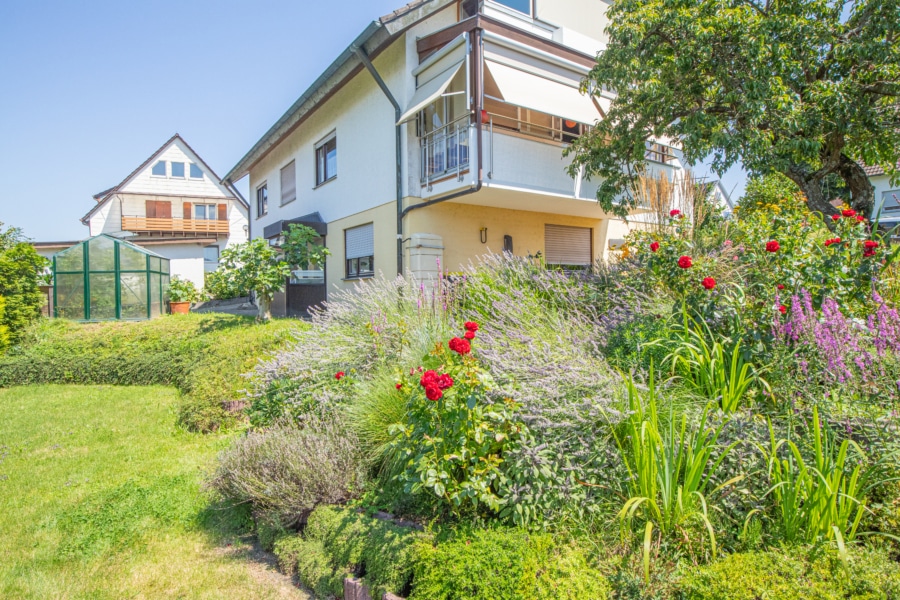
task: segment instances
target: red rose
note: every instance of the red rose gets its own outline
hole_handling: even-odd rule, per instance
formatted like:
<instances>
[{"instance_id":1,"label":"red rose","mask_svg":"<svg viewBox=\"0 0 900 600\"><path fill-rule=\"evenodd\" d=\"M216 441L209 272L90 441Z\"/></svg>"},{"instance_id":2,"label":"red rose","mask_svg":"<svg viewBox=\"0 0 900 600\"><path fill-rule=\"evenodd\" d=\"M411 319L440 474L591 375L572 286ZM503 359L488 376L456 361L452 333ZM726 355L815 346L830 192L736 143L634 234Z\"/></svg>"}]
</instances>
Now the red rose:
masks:
<instances>
[{"instance_id":1,"label":"red rose","mask_svg":"<svg viewBox=\"0 0 900 600\"><path fill-rule=\"evenodd\" d=\"M660 244L659 243L654 241L654 242L650 244L650 250L655 253L657 252L660 246Z\"/></svg>"},{"instance_id":2,"label":"red rose","mask_svg":"<svg viewBox=\"0 0 900 600\"><path fill-rule=\"evenodd\" d=\"M857 213L856 212L855 210L851 209L844 209L841 214L845 217L849 218L850 217L855 217Z\"/></svg>"},{"instance_id":3,"label":"red rose","mask_svg":"<svg viewBox=\"0 0 900 600\"><path fill-rule=\"evenodd\" d=\"M453 386L454 382L452 378L447 374L441 374L437 379L436 384L439 389L442 390L448 389Z\"/></svg>"},{"instance_id":4,"label":"red rose","mask_svg":"<svg viewBox=\"0 0 900 600\"><path fill-rule=\"evenodd\" d=\"M437 373L433 370L428 370L421 376L420 381L420 385L424 388L430 385L436 385L438 377Z\"/></svg>"},{"instance_id":5,"label":"red rose","mask_svg":"<svg viewBox=\"0 0 900 600\"><path fill-rule=\"evenodd\" d=\"M479 325L475 322L474 322L469 321L465 322L464 327L467 331L475 332L479 330Z\"/></svg>"},{"instance_id":6,"label":"red rose","mask_svg":"<svg viewBox=\"0 0 900 600\"><path fill-rule=\"evenodd\" d=\"M470 343L466 340L456 337L454 337L449 341L448 345L450 349L462 355L470 353L471 349Z\"/></svg>"},{"instance_id":7,"label":"red rose","mask_svg":"<svg viewBox=\"0 0 900 600\"><path fill-rule=\"evenodd\" d=\"M780 245L778 241L773 240L768 242L767 241L765 248L767 252L772 253L778 252L780 249Z\"/></svg>"},{"instance_id":8,"label":"red rose","mask_svg":"<svg viewBox=\"0 0 900 600\"><path fill-rule=\"evenodd\" d=\"M396 387L397 390L400 390L402 387L402 383L396 383L395 387Z\"/></svg>"},{"instance_id":9,"label":"red rose","mask_svg":"<svg viewBox=\"0 0 900 600\"><path fill-rule=\"evenodd\" d=\"M842 239L838 237L836 238L829 239L825 241L825 246L828 247L835 244L840 244L842 240L840 240Z\"/></svg>"},{"instance_id":10,"label":"red rose","mask_svg":"<svg viewBox=\"0 0 900 600\"><path fill-rule=\"evenodd\" d=\"M345 372L341 371L340 371L335 374L335 378L336 380L340 380L345 376Z\"/></svg>"},{"instance_id":11,"label":"red rose","mask_svg":"<svg viewBox=\"0 0 900 600\"><path fill-rule=\"evenodd\" d=\"M780 305L778 308L779 312L783 313L781 314L786 314L787 310L787 307L784 305Z\"/></svg>"},{"instance_id":12,"label":"red rose","mask_svg":"<svg viewBox=\"0 0 900 600\"><path fill-rule=\"evenodd\" d=\"M837 221L840 219L840 215L838 214L833 214L831 218L832 218L833 221Z\"/></svg>"},{"instance_id":13,"label":"red rose","mask_svg":"<svg viewBox=\"0 0 900 600\"><path fill-rule=\"evenodd\" d=\"M705 289L709 290L713 290L716 285L716 280L711 277L707 277L702 280L702 284Z\"/></svg>"},{"instance_id":14,"label":"red rose","mask_svg":"<svg viewBox=\"0 0 900 600\"><path fill-rule=\"evenodd\" d=\"M474 331L466 331L464 335L464 339L470 340L475 339L476 335Z\"/></svg>"},{"instance_id":15,"label":"red rose","mask_svg":"<svg viewBox=\"0 0 900 600\"><path fill-rule=\"evenodd\" d=\"M437 385L430 385L425 388L425 393L427 398L432 401L438 401L443 397L443 393Z\"/></svg>"},{"instance_id":16,"label":"red rose","mask_svg":"<svg viewBox=\"0 0 900 600\"><path fill-rule=\"evenodd\" d=\"M786 289L785 288L784 284L777 284L776 287L779 291L782 290Z\"/></svg>"},{"instance_id":17,"label":"red rose","mask_svg":"<svg viewBox=\"0 0 900 600\"><path fill-rule=\"evenodd\" d=\"M873 249L879 247L879 243L877 241L871 240L866 240L864 243L864 247L867 249Z\"/></svg>"},{"instance_id":18,"label":"red rose","mask_svg":"<svg viewBox=\"0 0 900 600\"><path fill-rule=\"evenodd\" d=\"M856 218L857 222L862 223L863 223L867 220L866 219L865 217L861 215L857 215Z\"/></svg>"},{"instance_id":19,"label":"red rose","mask_svg":"<svg viewBox=\"0 0 900 600\"><path fill-rule=\"evenodd\" d=\"M679 216L681 213L681 211L677 209L672 209L670 212L670 217L674 217L672 218Z\"/></svg>"},{"instance_id":20,"label":"red rose","mask_svg":"<svg viewBox=\"0 0 900 600\"><path fill-rule=\"evenodd\" d=\"M680 268L685 269L692 267L692 258L689 256L681 256L678 260L677 264Z\"/></svg>"}]
</instances>

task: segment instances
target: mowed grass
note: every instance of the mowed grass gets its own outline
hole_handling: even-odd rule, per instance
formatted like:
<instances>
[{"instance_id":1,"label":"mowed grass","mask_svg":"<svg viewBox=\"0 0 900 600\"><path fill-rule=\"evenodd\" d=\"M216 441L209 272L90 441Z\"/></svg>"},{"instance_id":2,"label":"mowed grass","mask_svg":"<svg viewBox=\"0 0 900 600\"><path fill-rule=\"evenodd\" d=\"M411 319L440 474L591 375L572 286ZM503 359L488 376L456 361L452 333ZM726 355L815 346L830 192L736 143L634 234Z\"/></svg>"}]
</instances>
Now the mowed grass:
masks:
<instances>
[{"instance_id":1,"label":"mowed grass","mask_svg":"<svg viewBox=\"0 0 900 600\"><path fill-rule=\"evenodd\" d=\"M247 515L212 505L200 485L217 452L229 442L226 435L198 435L175 427L176 390L163 387L62 386L50 385L0 389L0 555L0 598L307 598L254 559L245 537Z\"/></svg>"}]
</instances>

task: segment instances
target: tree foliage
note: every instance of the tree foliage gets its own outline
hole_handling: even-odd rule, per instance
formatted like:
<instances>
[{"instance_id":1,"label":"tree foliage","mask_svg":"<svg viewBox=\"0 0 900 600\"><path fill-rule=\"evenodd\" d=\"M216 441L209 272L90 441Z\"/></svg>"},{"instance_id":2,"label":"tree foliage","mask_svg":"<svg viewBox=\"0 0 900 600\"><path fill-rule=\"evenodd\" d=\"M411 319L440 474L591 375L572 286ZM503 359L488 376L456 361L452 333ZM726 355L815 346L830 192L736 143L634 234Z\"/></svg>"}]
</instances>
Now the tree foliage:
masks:
<instances>
[{"instance_id":1,"label":"tree foliage","mask_svg":"<svg viewBox=\"0 0 900 600\"><path fill-rule=\"evenodd\" d=\"M255 238L244 243L228 247L222 252L220 268L231 284L237 288L251 290L257 294L259 302L259 318L266 320L270 317L270 305L275 293L284 290L286 278L290 275L290 266L280 258L278 251L269 246L265 239Z\"/></svg>"},{"instance_id":2,"label":"tree foliage","mask_svg":"<svg viewBox=\"0 0 900 600\"><path fill-rule=\"evenodd\" d=\"M0 330L7 328L10 343L16 343L22 330L30 323L40 317L45 296L39 288L44 269L48 267L48 261L37 253L32 245L26 241L19 228L9 228L3 231L3 223L0 221L0 297L5 298L5 306L0 319Z\"/></svg>"},{"instance_id":3,"label":"tree foliage","mask_svg":"<svg viewBox=\"0 0 900 600\"><path fill-rule=\"evenodd\" d=\"M897 132L900 128L900 3L896 0L862 0L846 4L843 0L619 0L610 7L609 46L599 57L585 84L615 90L618 95L606 118L575 144L573 172L584 166L586 175L600 180L598 199L604 208L625 215L635 202L629 191L646 166L646 142L651 139L670 139L682 146L685 159L691 164L712 155L714 169L721 173L740 160L752 176L778 172L790 178L804 192L808 206L826 216L836 213L823 189L829 177L843 179L850 191L852 207L868 215L874 203L874 191L858 161L881 166L898 178L895 167L900 156Z\"/></svg>"},{"instance_id":4,"label":"tree foliage","mask_svg":"<svg viewBox=\"0 0 900 600\"><path fill-rule=\"evenodd\" d=\"M297 224L291 224L285 234L282 246L285 259L289 265L305 269L317 266L324 266L325 260L331 253L328 249L319 242L321 235L309 226Z\"/></svg>"}]
</instances>

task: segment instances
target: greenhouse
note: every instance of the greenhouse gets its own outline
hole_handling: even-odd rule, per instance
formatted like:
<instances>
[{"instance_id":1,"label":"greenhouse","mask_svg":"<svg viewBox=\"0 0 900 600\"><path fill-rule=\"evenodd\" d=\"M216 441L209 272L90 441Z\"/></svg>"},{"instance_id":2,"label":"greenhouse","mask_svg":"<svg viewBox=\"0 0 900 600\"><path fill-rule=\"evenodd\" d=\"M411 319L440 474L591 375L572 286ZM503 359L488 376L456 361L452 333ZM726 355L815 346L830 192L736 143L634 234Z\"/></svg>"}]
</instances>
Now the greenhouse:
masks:
<instances>
[{"instance_id":1,"label":"greenhouse","mask_svg":"<svg viewBox=\"0 0 900 600\"><path fill-rule=\"evenodd\" d=\"M170 275L169 260L129 242L105 235L98 235L53 255L54 291L54 313L56 317L84 321L94 321L119 319L136 320L153 318L165 312L165 301L168 291Z\"/></svg>"}]
</instances>

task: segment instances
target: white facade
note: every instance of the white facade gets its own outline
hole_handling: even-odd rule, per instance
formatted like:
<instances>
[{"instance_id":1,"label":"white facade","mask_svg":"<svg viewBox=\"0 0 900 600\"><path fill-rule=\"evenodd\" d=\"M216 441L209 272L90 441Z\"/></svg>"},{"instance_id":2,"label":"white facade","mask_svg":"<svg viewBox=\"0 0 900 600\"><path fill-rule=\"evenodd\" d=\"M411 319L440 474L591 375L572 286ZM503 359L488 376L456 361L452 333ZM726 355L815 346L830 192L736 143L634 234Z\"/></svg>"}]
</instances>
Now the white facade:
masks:
<instances>
[{"instance_id":1,"label":"white facade","mask_svg":"<svg viewBox=\"0 0 900 600\"><path fill-rule=\"evenodd\" d=\"M596 200L597 184L567 171L572 159L563 157L564 150L575 137L604 116L614 98L609 94L582 96L580 86L605 44L607 0L460 1L414 2L377 22L357 39L225 177L229 183L249 175L250 228L253 237L267 237L283 223L317 212L327 225L326 243L332 253L326 268L327 286L348 285L356 279L356 254L345 256L346 231L372 223L375 273L397 275L397 239L406 244L400 252L405 268L412 268L412 239L429 239L432 245L445 244L451 272L462 259L511 247L519 255L545 251L544 224L593 230L578 239L590 240L589 253L596 258L606 257L609 238L623 236L623 223L602 211ZM336 140L336 177L318 182L318 147L332 135ZM651 163L651 171L675 178L682 167L675 150L667 147L662 159ZM285 167L295 170L296 192L282 201L281 181ZM440 210L417 206L436 200L449 200ZM397 113L401 116L399 158L396 154ZM398 106L397 110L377 80L379 76ZM516 232L493 237L515 223ZM264 211L259 200L264 189L268 201ZM363 59L371 55L373 74ZM469 15L466 6L480 6ZM479 244L478 229L486 230Z\"/></svg>"},{"instance_id":2,"label":"white facade","mask_svg":"<svg viewBox=\"0 0 900 600\"><path fill-rule=\"evenodd\" d=\"M218 267L217 256L228 246L246 241L248 234L248 208L239 198L220 182L219 178L180 136L176 135L117 186L96 196L97 205L81 220L89 227L91 237L102 233L127 239L170 259L171 275L190 280L199 288L203 287L205 273Z\"/></svg>"},{"instance_id":3,"label":"white facade","mask_svg":"<svg viewBox=\"0 0 900 600\"><path fill-rule=\"evenodd\" d=\"M880 222L892 227L896 225L900 224L900 182L891 185L890 176L886 174L879 175L870 176L870 181L875 189L875 207L873 213L872 218L879 218Z\"/></svg>"}]
</instances>

